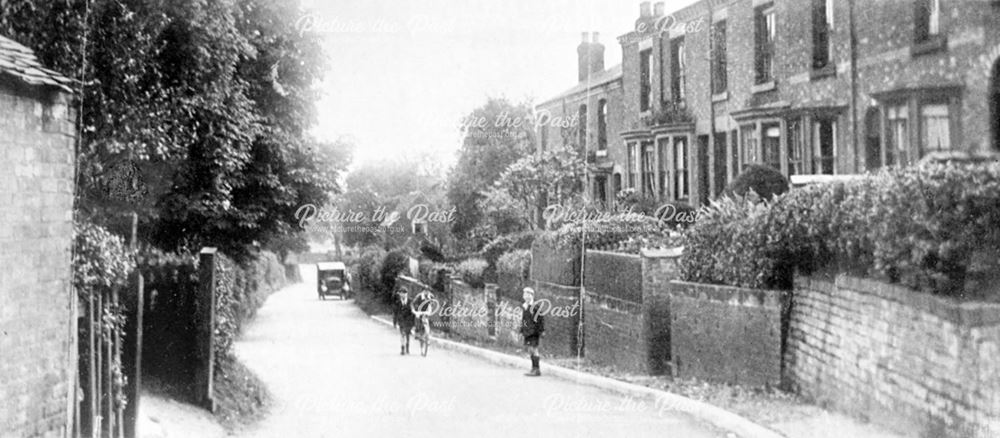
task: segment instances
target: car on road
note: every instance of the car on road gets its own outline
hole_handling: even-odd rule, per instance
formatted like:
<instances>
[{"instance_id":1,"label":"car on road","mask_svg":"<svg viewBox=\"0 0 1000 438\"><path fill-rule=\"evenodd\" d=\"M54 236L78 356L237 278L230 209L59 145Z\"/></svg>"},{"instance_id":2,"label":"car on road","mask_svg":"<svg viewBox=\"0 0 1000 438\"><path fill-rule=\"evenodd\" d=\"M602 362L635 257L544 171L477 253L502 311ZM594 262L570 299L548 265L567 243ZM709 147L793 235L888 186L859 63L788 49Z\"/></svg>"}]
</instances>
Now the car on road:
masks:
<instances>
[{"instance_id":1,"label":"car on road","mask_svg":"<svg viewBox=\"0 0 1000 438\"><path fill-rule=\"evenodd\" d=\"M317 263L317 291L319 299L324 300L328 296L338 296L343 300L349 299L353 294L350 275L344 263L340 262L328 262L326 263Z\"/></svg>"}]
</instances>

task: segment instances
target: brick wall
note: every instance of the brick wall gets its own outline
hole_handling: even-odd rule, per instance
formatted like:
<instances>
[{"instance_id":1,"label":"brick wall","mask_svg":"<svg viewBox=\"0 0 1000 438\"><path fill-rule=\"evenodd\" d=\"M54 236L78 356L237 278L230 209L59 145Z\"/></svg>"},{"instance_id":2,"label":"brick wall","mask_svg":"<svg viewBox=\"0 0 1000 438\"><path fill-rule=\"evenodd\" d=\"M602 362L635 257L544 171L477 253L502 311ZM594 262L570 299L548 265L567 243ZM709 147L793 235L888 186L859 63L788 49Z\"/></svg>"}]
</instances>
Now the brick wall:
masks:
<instances>
[{"instance_id":1,"label":"brick wall","mask_svg":"<svg viewBox=\"0 0 1000 438\"><path fill-rule=\"evenodd\" d=\"M519 346L523 345L523 339L520 333L520 329L522 313L521 308L522 301L509 298L501 295L498 299L498 308L496 312L496 341L502 345L513 346Z\"/></svg>"},{"instance_id":2,"label":"brick wall","mask_svg":"<svg viewBox=\"0 0 1000 438\"><path fill-rule=\"evenodd\" d=\"M578 250L557 247L546 243L537 238L532 245L532 255L530 271L532 280L560 285L573 286L578 286L580 278L580 263L581 255Z\"/></svg>"},{"instance_id":3,"label":"brick wall","mask_svg":"<svg viewBox=\"0 0 1000 438\"><path fill-rule=\"evenodd\" d=\"M486 292L482 289L477 289L457 279L452 279L451 284L451 295L449 321L450 332L464 336L479 339L490 339L488 331L490 315Z\"/></svg>"},{"instance_id":4,"label":"brick wall","mask_svg":"<svg viewBox=\"0 0 1000 438\"><path fill-rule=\"evenodd\" d=\"M542 339L542 348L544 352L561 356L577 357L581 339L579 332L582 312L578 287L557 285L538 281L534 281L535 300L546 300L548 309L566 313L558 315L550 313L545 315L545 334Z\"/></svg>"},{"instance_id":5,"label":"brick wall","mask_svg":"<svg viewBox=\"0 0 1000 438\"><path fill-rule=\"evenodd\" d=\"M670 342L673 362L677 375L750 386L776 386L781 383L782 361L782 314L787 305L788 292L758 290L675 281L669 285L671 319Z\"/></svg>"},{"instance_id":6,"label":"brick wall","mask_svg":"<svg viewBox=\"0 0 1000 438\"><path fill-rule=\"evenodd\" d=\"M627 294L606 292L602 287L609 287L607 283L597 282L592 289L591 280L600 274L590 268L585 276L587 295L584 305L584 333L585 354L588 359L599 364L613 366L630 372L655 375L668 373L670 360L670 305L667 287L670 281L676 279L678 251L656 251L646 252L641 256L602 253L588 251L587 267L591 267L591 257L596 254L618 257L620 261L635 265L632 274L639 288L639 297L629 300L624 300L615 296L631 296Z\"/></svg>"},{"instance_id":7,"label":"brick wall","mask_svg":"<svg viewBox=\"0 0 1000 438\"><path fill-rule=\"evenodd\" d=\"M587 292L613 297L618 299L637 303L642 301L642 261L638 255L625 254L601 251L588 250L586 254L584 280Z\"/></svg>"},{"instance_id":8,"label":"brick wall","mask_svg":"<svg viewBox=\"0 0 1000 438\"><path fill-rule=\"evenodd\" d=\"M613 366L624 371L644 374L648 372L648 364L643 336L644 321L641 303L625 301L594 293L586 293L584 327L586 349L585 354L587 358L597 364Z\"/></svg>"},{"instance_id":9,"label":"brick wall","mask_svg":"<svg viewBox=\"0 0 1000 438\"><path fill-rule=\"evenodd\" d=\"M908 434L939 437L1000 437L1000 333L1000 304L962 303L875 281L840 275L833 281L802 277L797 279L791 314L786 363L786 376L795 389L817 402Z\"/></svg>"},{"instance_id":10,"label":"brick wall","mask_svg":"<svg viewBox=\"0 0 1000 438\"><path fill-rule=\"evenodd\" d=\"M71 387L76 370L73 354L75 341L75 302L70 283L71 269L70 251L73 233L72 216L74 161L73 113L66 111L65 96L54 96L36 89L27 89L5 79L0 79L0 267L0 353L0 436L34 437L39 436L64 436L69 419Z\"/></svg>"}]
</instances>

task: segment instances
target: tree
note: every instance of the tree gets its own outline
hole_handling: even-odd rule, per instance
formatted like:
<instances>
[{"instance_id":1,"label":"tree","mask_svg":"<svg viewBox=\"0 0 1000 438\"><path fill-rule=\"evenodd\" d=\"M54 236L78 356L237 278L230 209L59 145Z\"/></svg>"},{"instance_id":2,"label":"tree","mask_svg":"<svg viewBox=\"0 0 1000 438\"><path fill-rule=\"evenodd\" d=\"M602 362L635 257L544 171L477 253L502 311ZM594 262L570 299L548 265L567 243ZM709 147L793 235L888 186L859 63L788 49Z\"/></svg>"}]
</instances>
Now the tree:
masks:
<instances>
[{"instance_id":1,"label":"tree","mask_svg":"<svg viewBox=\"0 0 1000 438\"><path fill-rule=\"evenodd\" d=\"M530 102L513 103L503 98L491 98L482 106L472 111L462 122L464 138L456 165L451 169L448 179L448 198L451 204L457 207L457 215L451 231L458 236L467 236L484 220L477 205L505 169L518 160L534 152L534 129L532 107Z\"/></svg>"},{"instance_id":2,"label":"tree","mask_svg":"<svg viewBox=\"0 0 1000 438\"><path fill-rule=\"evenodd\" d=\"M325 67L316 38L299 32L294 24L303 15L297 0L224 0L208 2L197 0L74 0L64 1L9 0L0 11L0 31L33 48L45 64L80 80L81 132L78 160L81 215L107 223L122 211L138 211L142 236L164 249L215 245L238 258L247 253L246 246L280 240L302 231L293 216L298 204L326 204L349 160L348 149L337 143L319 143L306 134L315 119L315 89Z\"/></svg>"},{"instance_id":3,"label":"tree","mask_svg":"<svg viewBox=\"0 0 1000 438\"><path fill-rule=\"evenodd\" d=\"M578 197L582 191L582 181L585 176L586 164L573 147L548 150L540 155L531 155L523 158L510 165L503 173L480 205L490 218L510 221L511 215L520 212L518 219L524 222L529 229L544 229L545 225L543 216L532 213L549 205L563 205ZM505 222L495 222L500 225Z\"/></svg>"}]
</instances>

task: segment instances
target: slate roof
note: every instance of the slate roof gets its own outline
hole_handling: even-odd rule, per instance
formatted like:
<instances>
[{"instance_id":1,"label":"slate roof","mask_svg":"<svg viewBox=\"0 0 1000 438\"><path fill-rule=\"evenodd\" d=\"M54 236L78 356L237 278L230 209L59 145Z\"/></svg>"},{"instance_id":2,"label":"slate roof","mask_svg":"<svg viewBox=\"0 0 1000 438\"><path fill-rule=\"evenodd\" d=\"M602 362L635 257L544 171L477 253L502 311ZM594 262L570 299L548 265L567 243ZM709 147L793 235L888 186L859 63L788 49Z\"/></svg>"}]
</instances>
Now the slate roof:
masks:
<instances>
[{"instance_id":1,"label":"slate roof","mask_svg":"<svg viewBox=\"0 0 1000 438\"><path fill-rule=\"evenodd\" d=\"M0 36L0 74L8 75L24 83L34 86L55 87L71 93L73 81L59 73L45 68L40 64L32 50L10 39Z\"/></svg>"},{"instance_id":2,"label":"slate roof","mask_svg":"<svg viewBox=\"0 0 1000 438\"><path fill-rule=\"evenodd\" d=\"M549 103L604 85L608 83L613 82L622 78L622 65L618 64L607 69L592 76L590 81L579 82L577 85L549 99L536 106L543 106Z\"/></svg>"}]
</instances>

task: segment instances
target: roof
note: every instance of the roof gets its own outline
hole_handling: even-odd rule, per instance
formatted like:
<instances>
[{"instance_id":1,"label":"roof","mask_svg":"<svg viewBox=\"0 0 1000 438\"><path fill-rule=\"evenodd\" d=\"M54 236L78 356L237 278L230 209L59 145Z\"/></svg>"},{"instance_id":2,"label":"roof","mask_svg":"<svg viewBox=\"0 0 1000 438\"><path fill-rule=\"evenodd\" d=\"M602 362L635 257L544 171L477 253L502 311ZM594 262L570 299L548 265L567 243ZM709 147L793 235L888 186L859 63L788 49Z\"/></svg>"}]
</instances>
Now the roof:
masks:
<instances>
[{"instance_id":1,"label":"roof","mask_svg":"<svg viewBox=\"0 0 1000 438\"><path fill-rule=\"evenodd\" d=\"M346 269L345 264L341 262L327 262L323 263L317 263L317 270L341 270Z\"/></svg>"},{"instance_id":2,"label":"roof","mask_svg":"<svg viewBox=\"0 0 1000 438\"><path fill-rule=\"evenodd\" d=\"M55 71L44 68L40 63L32 50L10 39L0 36L0 73L11 76L20 81L33 86L55 87L67 92L72 92L72 80Z\"/></svg>"},{"instance_id":3,"label":"roof","mask_svg":"<svg viewBox=\"0 0 1000 438\"><path fill-rule=\"evenodd\" d=\"M582 81L573 87L539 104L540 106L604 85L622 79L622 65L618 64L594 75L593 75L589 81Z\"/></svg>"}]
</instances>

